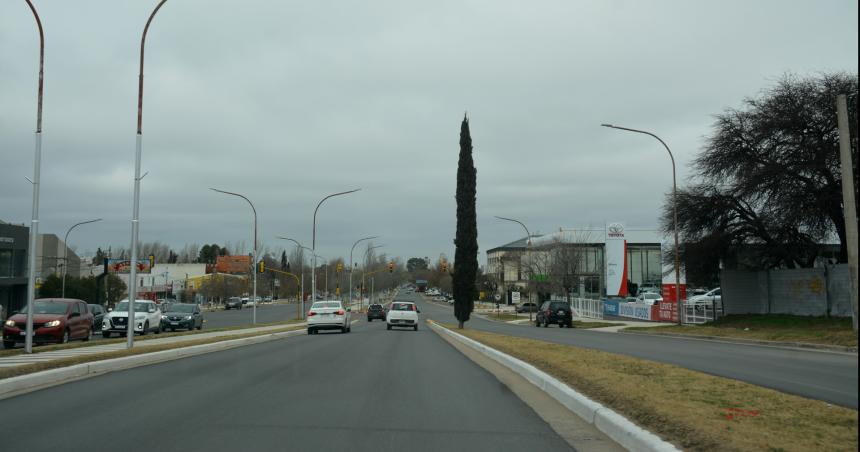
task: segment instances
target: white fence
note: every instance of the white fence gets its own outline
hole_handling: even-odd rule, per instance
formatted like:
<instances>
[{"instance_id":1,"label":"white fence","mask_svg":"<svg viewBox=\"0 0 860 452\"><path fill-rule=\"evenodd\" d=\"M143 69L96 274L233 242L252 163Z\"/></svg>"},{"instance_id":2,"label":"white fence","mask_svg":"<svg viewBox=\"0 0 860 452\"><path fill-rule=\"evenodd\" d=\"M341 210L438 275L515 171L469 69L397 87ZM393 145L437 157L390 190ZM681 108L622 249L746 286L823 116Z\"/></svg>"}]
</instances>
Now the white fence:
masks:
<instances>
[{"instance_id":1,"label":"white fence","mask_svg":"<svg viewBox=\"0 0 860 452\"><path fill-rule=\"evenodd\" d=\"M700 304L686 304L685 302L684 309L683 323L690 324L703 324L713 321L723 314L712 303Z\"/></svg>"}]
</instances>

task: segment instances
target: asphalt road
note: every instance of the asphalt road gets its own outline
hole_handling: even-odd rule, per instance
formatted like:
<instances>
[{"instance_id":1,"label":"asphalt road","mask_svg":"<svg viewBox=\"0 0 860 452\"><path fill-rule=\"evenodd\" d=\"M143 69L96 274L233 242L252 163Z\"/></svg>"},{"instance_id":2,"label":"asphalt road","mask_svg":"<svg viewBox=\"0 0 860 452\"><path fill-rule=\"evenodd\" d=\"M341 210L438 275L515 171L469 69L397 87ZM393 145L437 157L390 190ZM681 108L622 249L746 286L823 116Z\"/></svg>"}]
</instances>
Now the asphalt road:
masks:
<instances>
[{"instance_id":1,"label":"asphalt road","mask_svg":"<svg viewBox=\"0 0 860 452\"><path fill-rule=\"evenodd\" d=\"M349 334L327 333L300 336L94 377L0 401L0 412L5 413L0 429L7 450L48 451L186 451L285 450L308 451L517 451L530 450L549 451L572 450L539 416L493 376L461 354L425 326L417 330L386 330L384 323L359 320Z\"/></svg>"},{"instance_id":2,"label":"asphalt road","mask_svg":"<svg viewBox=\"0 0 860 452\"><path fill-rule=\"evenodd\" d=\"M835 353L679 338L625 334L572 329L548 328L537 328L532 325L514 325L491 321L474 316L467 324L468 328L595 349L668 363L714 375L732 378L790 393L820 400L854 409L858 409L858 354ZM423 301L418 294L401 294L396 298L417 301L424 315L439 322L456 323L451 307Z\"/></svg>"}]
</instances>

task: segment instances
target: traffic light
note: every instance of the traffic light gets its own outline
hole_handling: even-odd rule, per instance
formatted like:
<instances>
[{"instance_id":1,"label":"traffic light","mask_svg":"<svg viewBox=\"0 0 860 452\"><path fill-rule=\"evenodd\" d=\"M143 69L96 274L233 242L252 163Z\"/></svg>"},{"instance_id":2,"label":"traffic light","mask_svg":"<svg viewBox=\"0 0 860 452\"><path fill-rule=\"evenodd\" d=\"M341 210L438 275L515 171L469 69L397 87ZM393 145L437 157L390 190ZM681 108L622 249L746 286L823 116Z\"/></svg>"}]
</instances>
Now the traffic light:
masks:
<instances>
[{"instance_id":1,"label":"traffic light","mask_svg":"<svg viewBox=\"0 0 860 452\"><path fill-rule=\"evenodd\" d=\"M265 271L265 261L263 261L261 260L258 265L258 273L264 273Z\"/></svg>"},{"instance_id":2,"label":"traffic light","mask_svg":"<svg viewBox=\"0 0 860 452\"><path fill-rule=\"evenodd\" d=\"M150 256L149 254L149 260L150 268L151 270L153 266L154 267L155 260L155 256L151 254Z\"/></svg>"},{"instance_id":3,"label":"traffic light","mask_svg":"<svg viewBox=\"0 0 860 452\"><path fill-rule=\"evenodd\" d=\"M393 262L389 262L388 267L390 273L392 273L395 267L395 263Z\"/></svg>"},{"instance_id":4,"label":"traffic light","mask_svg":"<svg viewBox=\"0 0 860 452\"><path fill-rule=\"evenodd\" d=\"M341 273L343 269L343 264L339 262L336 267L336 271L337 273Z\"/></svg>"}]
</instances>

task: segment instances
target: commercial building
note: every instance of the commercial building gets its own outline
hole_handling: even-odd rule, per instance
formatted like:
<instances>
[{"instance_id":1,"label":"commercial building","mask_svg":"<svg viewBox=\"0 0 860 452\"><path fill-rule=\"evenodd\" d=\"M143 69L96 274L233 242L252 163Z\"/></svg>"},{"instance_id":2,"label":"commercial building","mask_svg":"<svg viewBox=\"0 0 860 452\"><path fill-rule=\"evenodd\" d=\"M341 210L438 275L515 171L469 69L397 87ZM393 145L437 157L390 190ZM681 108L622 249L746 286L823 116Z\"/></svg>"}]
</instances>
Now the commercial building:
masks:
<instances>
[{"instance_id":1,"label":"commercial building","mask_svg":"<svg viewBox=\"0 0 860 452\"><path fill-rule=\"evenodd\" d=\"M0 221L0 317L4 320L12 312L20 310L26 304L28 279L27 264L29 242L29 228L21 225L13 225Z\"/></svg>"},{"instance_id":2,"label":"commercial building","mask_svg":"<svg viewBox=\"0 0 860 452\"><path fill-rule=\"evenodd\" d=\"M68 276L77 277L81 276L81 260L78 255L65 244L59 237L54 234L40 234L37 240L36 255L36 277L43 279L48 276L54 274L60 275L64 265Z\"/></svg>"},{"instance_id":3,"label":"commercial building","mask_svg":"<svg viewBox=\"0 0 860 452\"><path fill-rule=\"evenodd\" d=\"M180 293L190 286L191 282L205 276L212 271L212 266L201 263L185 263L163 264L156 263L149 273L137 273L138 298L150 299L167 298L179 298ZM130 274L126 273L118 273L117 275L128 287Z\"/></svg>"},{"instance_id":4,"label":"commercial building","mask_svg":"<svg viewBox=\"0 0 860 452\"><path fill-rule=\"evenodd\" d=\"M496 292L513 291L527 292L532 289L541 291L537 299L543 299L553 296L565 297L563 287L568 287L573 297L598 298L606 296L607 261L606 256L607 234L605 228L580 228L576 229L561 229L557 232L540 236L532 236L530 246L526 237L488 250L486 273L494 276L499 285ZM637 228L626 228L624 232L626 243L626 271L627 281L638 286L645 284L660 286L662 277L661 250L662 235L657 229Z\"/></svg>"}]
</instances>

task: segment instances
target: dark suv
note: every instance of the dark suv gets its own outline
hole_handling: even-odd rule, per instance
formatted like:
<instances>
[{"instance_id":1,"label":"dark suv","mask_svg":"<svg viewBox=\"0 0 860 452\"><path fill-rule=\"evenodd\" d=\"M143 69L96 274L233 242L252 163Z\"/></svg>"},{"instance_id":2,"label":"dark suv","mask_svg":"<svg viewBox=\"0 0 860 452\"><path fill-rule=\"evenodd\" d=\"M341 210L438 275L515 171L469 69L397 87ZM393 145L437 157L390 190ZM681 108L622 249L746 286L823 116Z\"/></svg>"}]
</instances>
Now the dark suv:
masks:
<instances>
[{"instance_id":1,"label":"dark suv","mask_svg":"<svg viewBox=\"0 0 860 452\"><path fill-rule=\"evenodd\" d=\"M567 326L569 328L573 328L572 317L572 311L569 304L564 301L546 301L541 306L536 315L535 324L536 328L542 326L547 327L552 324L557 324L561 327Z\"/></svg>"},{"instance_id":2,"label":"dark suv","mask_svg":"<svg viewBox=\"0 0 860 452\"><path fill-rule=\"evenodd\" d=\"M386 314L385 310L381 304L372 304L368 306L367 317L367 321L371 323L373 319L379 319L385 321L386 319Z\"/></svg>"}]
</instances>

